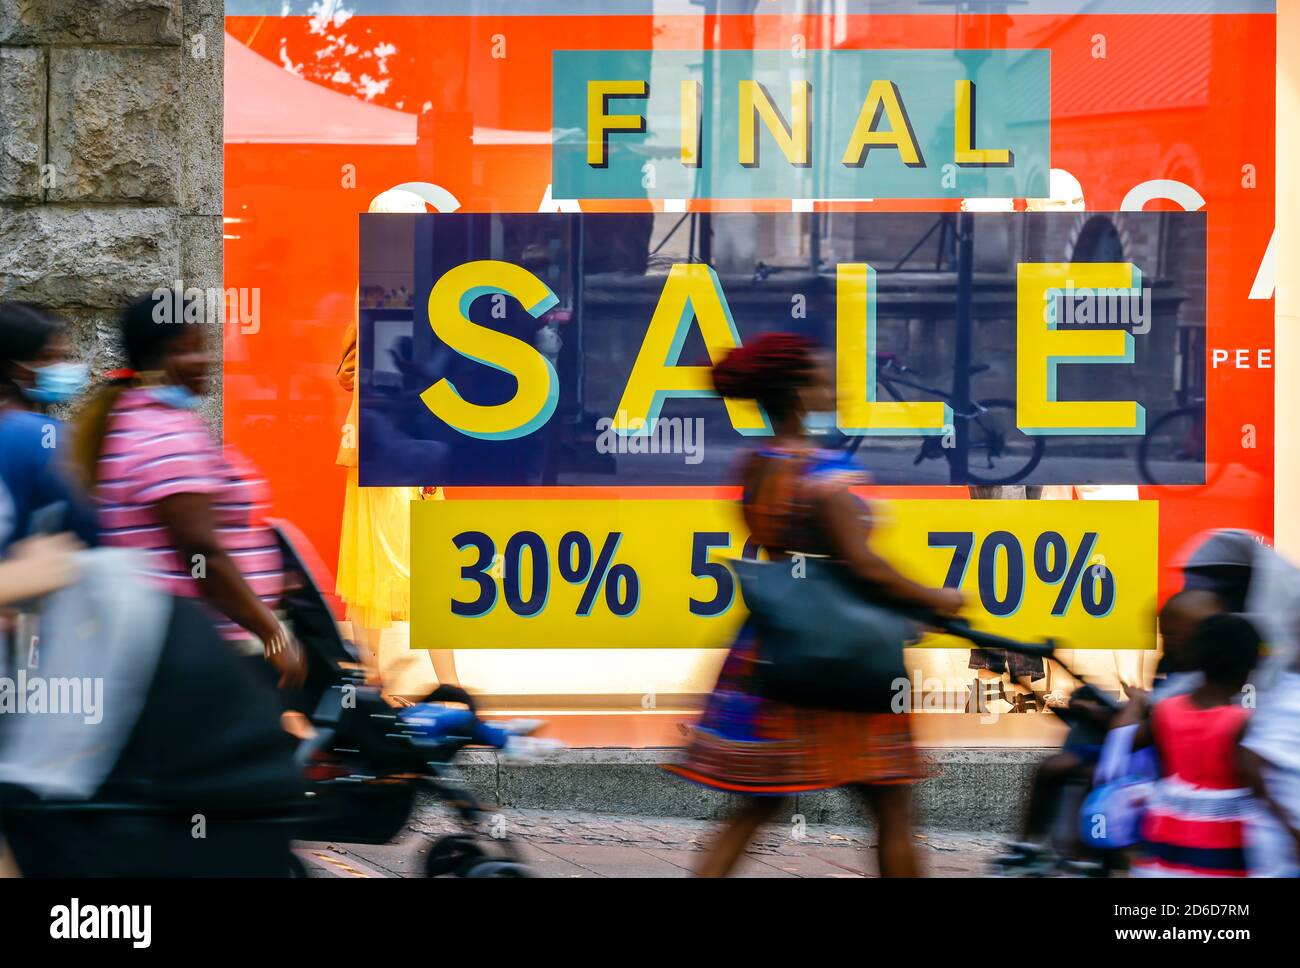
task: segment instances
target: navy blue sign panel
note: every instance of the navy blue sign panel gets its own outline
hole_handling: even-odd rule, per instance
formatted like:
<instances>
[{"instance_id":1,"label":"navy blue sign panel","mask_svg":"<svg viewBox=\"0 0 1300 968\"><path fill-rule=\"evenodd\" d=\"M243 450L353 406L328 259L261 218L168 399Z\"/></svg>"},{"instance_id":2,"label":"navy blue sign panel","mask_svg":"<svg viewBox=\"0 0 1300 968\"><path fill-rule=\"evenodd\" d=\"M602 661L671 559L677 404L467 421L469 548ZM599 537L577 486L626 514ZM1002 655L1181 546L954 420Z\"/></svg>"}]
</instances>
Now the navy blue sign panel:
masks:
<instances>
[{"instance_id":1,"label":"navy blue sign panel","mask_svg":"<svg viewBox=\"0 0 1300 968\"><path fill-rule=\"evenodd\" d=\"M737 460L770 433L766 414L752 401L723 401L711 390L707 367L731 347L771 331L801 332L823 347L838 396L838 410L806 415L810 431L883 484L1193 484L1205 482L1205 222L1204 213L834 213L447 214L362 216L359 337L361 483L366 486L707 485L733 483Z\"/></svg>"}]
</instances>

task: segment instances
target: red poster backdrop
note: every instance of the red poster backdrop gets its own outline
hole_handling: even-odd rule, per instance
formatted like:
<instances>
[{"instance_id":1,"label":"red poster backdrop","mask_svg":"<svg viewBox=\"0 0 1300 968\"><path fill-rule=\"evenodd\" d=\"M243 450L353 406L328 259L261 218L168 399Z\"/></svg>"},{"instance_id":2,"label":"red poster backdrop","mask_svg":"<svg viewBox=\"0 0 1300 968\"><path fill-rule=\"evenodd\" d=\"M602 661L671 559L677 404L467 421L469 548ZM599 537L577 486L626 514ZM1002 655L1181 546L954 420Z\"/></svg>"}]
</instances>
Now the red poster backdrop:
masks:
<instances>
[{"instance_id":1,"label":"red poster backdrop","mask_svg":"<svg viewBox=\"0 0 1300 968\"><path fill-rule=\"evenodd\" d=\"M464 211L538 211L550 185L550 64L553 49L788 49L796 33L812 48L1035 47L1051 50L1051 165L1074 176L1083 194L1078 233L1087 230L1089 212L1118 210L1136 187L1156 181L1155 194L1183 194L1190 208L1202 202L1209 221L1204 252L1173 239L1120 239L1121 246L1159 243L1163 258L1182 260L1183 276L1204 287L1205 319L1186 319L1188 353L1205 355L1204 386L1186 387L1188 400L1205 399L1210 485L1178 489L1143 487L1140 496L1160 500L1160 559L1166 563L1192 535L1208 527L1245 527L1271 535L1273 466L1272 295L1265 259L1274 224L1274 16L1267 14L1016 15L1012 16L612 16L352 17L341 23L302 16L232 16L226 20L226 286L260 289L259 325L227 328L225 347L225 434L269 475L278 512L299 523L329 563L336 559L346 471L335 460L350 401L335 375L353 315L358 274L357 219L377 194L405 182L432 182L452 193ZM940 211L957 207L949 202L834 203L845 210ZM701 211L789 211L788 202L692 202ZM584 211L649 210L659 203L583 202ZM892 488L892 497L958 496L946 488ZM657 496L700 497L715 491L678 488ZM1174 210L1179 203L1156 198L1145 208Z\"/></svg>"}]
</instances>

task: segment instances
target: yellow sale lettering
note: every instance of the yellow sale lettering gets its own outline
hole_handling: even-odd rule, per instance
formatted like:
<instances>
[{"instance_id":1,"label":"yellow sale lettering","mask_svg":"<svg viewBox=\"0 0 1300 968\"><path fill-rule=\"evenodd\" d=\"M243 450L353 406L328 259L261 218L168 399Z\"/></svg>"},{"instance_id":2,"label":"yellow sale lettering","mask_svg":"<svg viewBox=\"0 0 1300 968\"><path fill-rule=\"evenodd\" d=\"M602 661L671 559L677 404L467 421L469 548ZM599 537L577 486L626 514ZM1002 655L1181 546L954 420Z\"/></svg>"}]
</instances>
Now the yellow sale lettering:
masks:
<instances>
[{"instance_id":1,"label":"yellow sale lettering","mask_svg":"<svg viewBox=\"0 0 1300 968\"><path fill-rule=\"evenodd\" d=\"M751 169L759 165L759 120L773 138L789 166L809 168L813 144L812 83L807 80L791 81L791 116L787 122L769 89L754 79L741 79L737 86L738 131L737 162ZM896 149L900 162L911 168L927 166L898 84L882 77L870 83L839 163L847 168L863 168L872 148ZM602 169L609 166L611 133L644 134L648 125L644 114L611 113L611 99L648 99L650 91L649 81L638 79L594 79L587 81L587 166ZM1010 167L1014 162L1013 152L1005 148L975 148L976 85L970 79L955 81L953 163L961 167ZM680 163L685 167L699 167L700 117L700 84L686 79L681 82L680 132Z\"/></svg>"},{"instance_id":2,"label":"yellow sale lettering","mask_svg":"<svg viewBox=\"0 0 1300 968\"><path fill-rule=\"evenodd\" d=\"M643 115L609 114L609 102L611 98L631 98L644 99L649 96L649 82L640 80L589 81L587 92L588 129L597 135L588 141L587 162L591 167L603 168L608 166L609 158L608 133L612 131L643 133L646 129L646 121Z\"/></svg>"},{"instance_id":3,"label":"yellow sale lettering","mask_svg":"<svg viewBox=\"0 0 1300 968\"><path fill-rule=\"evenodd\" d=\"M760 149L756 119L761 119L773 136L786 160L795 167L808 167L810 163L811 111L810 107L811 85L809 81L796 81L792 86L791 122L785 121L767 89L756 81L740 81L740 120L738 138L739 163L744 167L757 168Z\"/></svg>"},{"instance_id":4,"label":"yellow sale lettering","mask_svg":"<svg viewBox=\"0 0 1300 968\"><path fill-rule=\"evenodd\" d=\"M1025 263L1018 266L1016 363L1017 424L1024 433L1038 435L1143 434L1146 412L1136 401L1058 400L1055 372L1061 363L1133 364L1134 336L1123 330L1062 329L1056 325L1056 295L1067 288L1138 292L1141 272L1130 263ZM420 398L433 414L461 434L484 439L513 439L533 432L550 419L558 398L558 377L550 360L532 345L468 318L471 304L483 295L514 298L536 318L556 303L556 296L536 275L519 265L494 259L464 263L446 272L434 285L428 299L429 320L436 335L456 353L514 376L518 387L512 399L496 405L472 404L445 378L424 391ZM695 324L714 364L742 342L718 276L707 264L675 264L668 273L611 424L624 435L651 435L664 400L676 397L715 397L707 366L679 364L682 346ZM847 262L837 267L836 368L839 430L848 435L943 435L952 424L952 410L942 401L880 401L876 399L876 277L871 265ZM724 400L732 428L743 435L771 435L768 417L754 401Z\"/></svg>"},{"instance_id":5,"label":"yellow sale lettering","mask_svg":"<svg viewBox=\"0 0 1300 968\"><path fill-rule=\"evenodd\" d=\"M841 161L847 167L864 167L869 150L876 147L888 147L898 149L901 161L909 167L924 167L925 163L917 143L912 127L896 85L886 80L874 80L870 86ZM889 121L889 129L877 128L882 116Z\"/></svg>"},{"instance_id":6,"label":"yellow sale lettering","mask_svg":"<svg viewBox=\"0 0 1300 968\"><path fill-rule=\"evenodd\" d=\"M876 400L875 297L875 271L864 264L839 265L837 276L837 423L845 434L942 434L951 422L951 410L947 404L938 402L891 401L881 402Z\"/></svg>"},{"instance_id":7,"label":"yellow sale lettering","mask_svg":"<svg viewBox=\"0 0 1300 968\"><path fill-rule=\"evenodd\" d=\"M975 83L967 79L959 79L955 82L956 98L956 121L954 135L954 161L958 166L1009 167L1014 163L1014 155L1010 150L1003 148L978 148L974 146L975 114Z\"/></svg>"},{"instance_id":8,"label":"yellow sale lettering","mask_svg":"<svg viewBox=\"0 0 1300 968\"><path fill-rule=\"evenodd\" d=\"M1063 264L1021 264L1017 270L1017 424L1024 433L1036 435L1065 434L1141 434L1145 432L1145 409L1134 401L1057 401L1056 370L1059 363L1133 363L1134 337L1126 331L1066 330L1056 327L1054 294L1067 286L1101 290L1118 288L1136 291L1140 288L1140 271L1129 263ZM1048 306L1048 319L1044 320L1043 306Z\"/></svg>"},{"instance_id":9,"label":"yellow sale lettering","mask_svg":"<svg viewBox=\"0 0 1300 968\"><path fill-rule=\"evenodd\" d=\"M715 397L708 366L680 366L676 364L693 319L698 324L711 361L715 363L741 342L718 277L711 267L700 264L676 264L671 268L625 388L613 426L620 434L649 434L665 398L671 397ZM741 434L771 434L771 427L761 409L753 401L725 400L732 424Z\"/></svg>"},{"instance_id":10,"label":"yellow sale lettering","mask_svg":"<svg viewBox=\"0 0 1300 968\"><path fill-rule=\"evenodd\" d=\"M530 433L547 422L555 408L559 390L558 376L550 360L528 344L509 335L471 322L468 317L469 307L480 295L499 293L512 295L536 318L556 303L557 297L541 280L523 267L507 262L485 260L462 264L444 274L431 291L428 302L429 319L436 335L459 354L515 376L519 388L511 400L495 406L480 406L464 400L452 381L443 378L421 393L421 399L431 412L466 436L488 439L512 439Z\"/></svg>"}]
</instances>

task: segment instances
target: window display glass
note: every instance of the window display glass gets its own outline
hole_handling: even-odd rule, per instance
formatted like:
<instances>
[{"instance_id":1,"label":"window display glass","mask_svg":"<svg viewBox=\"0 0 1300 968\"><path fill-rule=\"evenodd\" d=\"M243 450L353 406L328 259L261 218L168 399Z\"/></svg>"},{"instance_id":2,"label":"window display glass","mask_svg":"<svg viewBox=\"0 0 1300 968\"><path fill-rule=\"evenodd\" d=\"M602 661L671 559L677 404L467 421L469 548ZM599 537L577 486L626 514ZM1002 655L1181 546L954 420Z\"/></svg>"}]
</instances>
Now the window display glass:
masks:
<instances>
[{"instance_id":1,"label":"window display glass","mask_svg":"<svg viewBox=\"0 0 1300 968\"><path fill-rule=\"evenodd\" d=\"M1149 684L1159 657L1154 611L1182 582L1176 566L1193 537L1215 527L1273 533L1274 7L1258 0L948 3L913 0L567 0L330 0L227 0L225 51L225 284L259 295L256 320L230 319L224 338L224 435L267 474L276 514L297 524L333 577L339 617L376 659L389 691L414 695L438 680L465 684L493 711L542 710L574 746L677 746L746 613L727 559L758 554L738 513L739 463L772 429L761 406L716 395L707 368L765 332L794 331L816 342L833 377L837 400L808 420L818 446L841 456L871 514L874 542L916 581L961 588L972 626L1021 639L1056 638L1069 669L1109 689ZM935 745L1044 745L1064 729L1047 711L1077 684L1054 664L930 634L906 652L918 742Z\"/></svg>"}]
</instances>

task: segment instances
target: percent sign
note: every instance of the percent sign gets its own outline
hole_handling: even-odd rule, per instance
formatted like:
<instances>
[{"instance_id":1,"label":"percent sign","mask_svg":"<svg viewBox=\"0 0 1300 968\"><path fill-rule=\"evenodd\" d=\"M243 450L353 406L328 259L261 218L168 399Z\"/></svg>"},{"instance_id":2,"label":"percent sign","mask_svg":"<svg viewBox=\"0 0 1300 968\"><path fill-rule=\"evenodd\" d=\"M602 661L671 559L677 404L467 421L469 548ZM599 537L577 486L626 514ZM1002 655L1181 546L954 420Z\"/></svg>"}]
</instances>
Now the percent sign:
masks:
<instances>
[{"instance_id":1,"label":"percent sign","mask_svg":"<svg viewBox=\"0 0 1300 968\"><path fill-rule=\"evenodd\" d=\"M1057 617L1066 615L1076 592L1086 613L1094 618L1110 614L1115 602L1115 582L1112 572L1100 561L1089 566L1098 536L1096 532L1086 532L1072 557L1065 537L1058 532L1050 531L1039 534L1033 549L1034 571L1042 583L1061 586L1050 613ZM1010 616L1020 609L1025 591L1025 559L1020 539L1008 531L994 531L983 540L978 554L977 585L982 607L993 616ZM929 532L929 548L952 548L954 552L944 584L953 588L961 587L974 549L974 532ZM1006 591L1000 595L996 578L999 556L1006 558ZM1086 567L1089 580L1081 582Z\"/></svg>"},{"instance_id":2,"label":"percent sign","mask_svg":"<svg viewBox=\"0 0 1300 968\"><path fill-rule=\"evenodd\" d=\"M1034 555L1035 572L1042 582L1061 586L1051 612L1055 616L1065 616L1076 588L1084 610L1091 616L1100 617L1109 613L1114 606L1115 596L1115 583L1113 575L1103 562L1094 563L1089 570L1090 580L1081 582L1081 577L1091 558L1098 536L1096 532L1086 532L1072 559L1069 555L1067 542L1060 533L1051 531L1040 534L1035 544Z\"/></svg>"},{"instance_id":3,"label":"percent sign","mask_svg":"<svg viewBox=\"0 0 1300 968\"><path fill-rule=\"evenodd\" d=\"M561 538L558 551L558 566L561 576L571 584L586 583L575 614L582 617L589 616L602 584L607 607L613 615L623 617L632 614L639 605L639 578L633 567L625 563L612 564L613 559L623 535L619 532L608 532L599 554L593 562L593 547L586 533L570 531Z\"/></svg>"}]
</instances>

